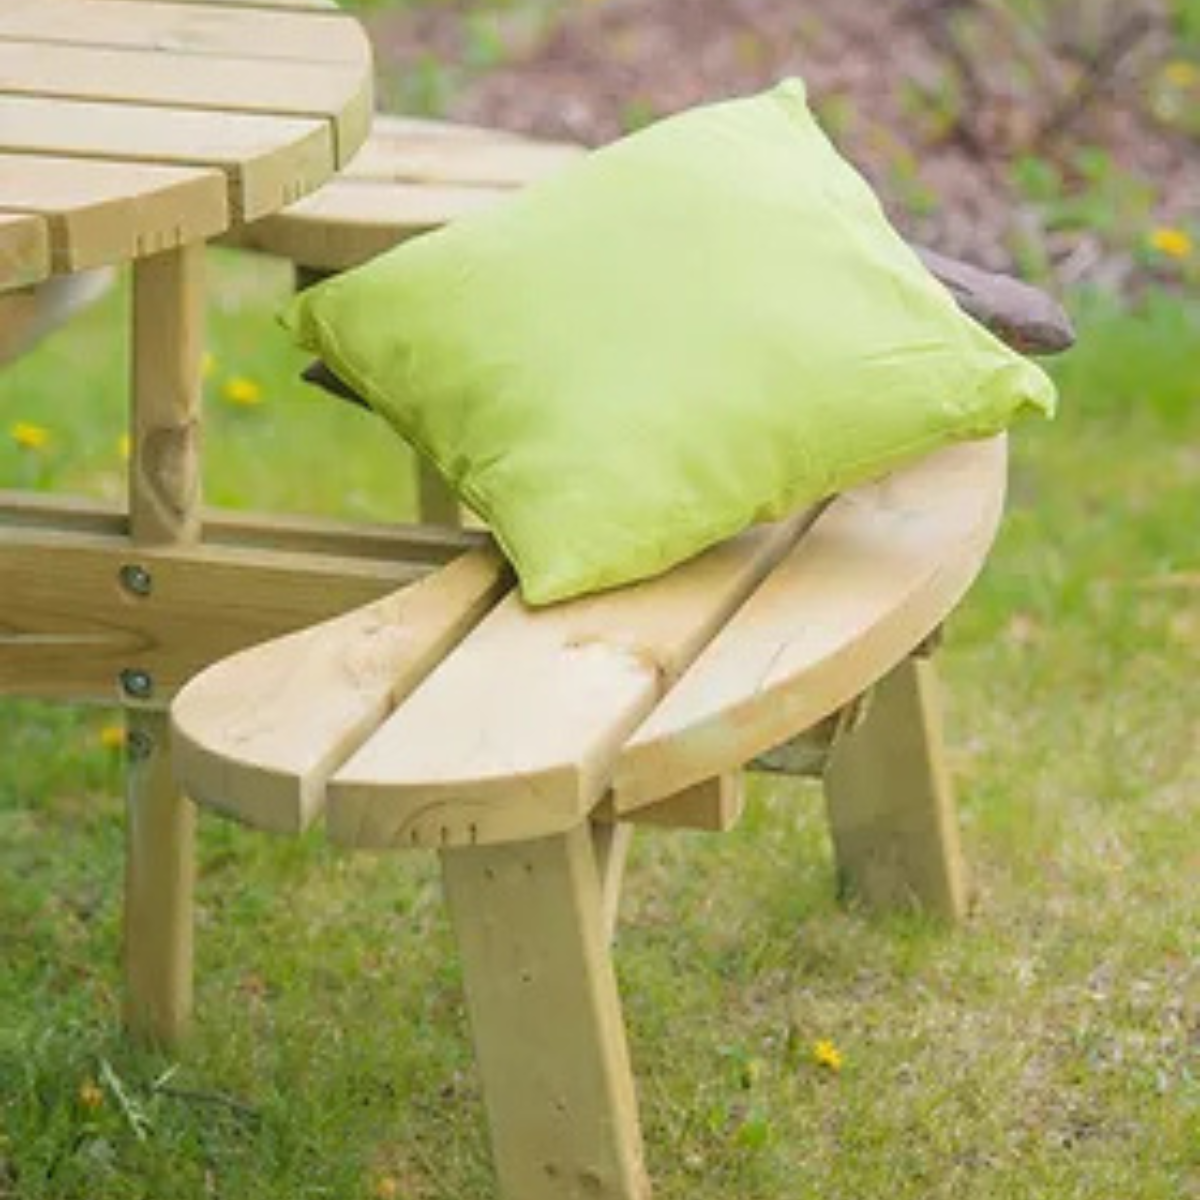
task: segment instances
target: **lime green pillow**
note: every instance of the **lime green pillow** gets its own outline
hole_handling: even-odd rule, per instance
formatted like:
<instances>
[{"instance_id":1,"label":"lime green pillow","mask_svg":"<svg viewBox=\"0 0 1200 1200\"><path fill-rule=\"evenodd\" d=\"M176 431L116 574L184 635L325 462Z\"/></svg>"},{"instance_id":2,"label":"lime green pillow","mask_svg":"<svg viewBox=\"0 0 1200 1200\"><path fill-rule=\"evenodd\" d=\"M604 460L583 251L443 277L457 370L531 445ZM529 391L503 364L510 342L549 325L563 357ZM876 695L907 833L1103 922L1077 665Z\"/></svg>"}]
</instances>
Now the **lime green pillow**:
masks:
<instances>
[{"instance_id":1,"label":"lime green pillow","mask_svg":"<svg viewBox=\"0 0 1200 1200\"><path fill-rule=\"evenodd\" d=\"M1054 391L1047 377L965 316L889 225L870 189L826 140L807 107L803 85L794 79L758 96L691 110L607 147L497 207L406 245L299 296L285 318L301 344L318 355L440 469L469 506L486 520L516 567L527 602L543 604L653 576L756 521L773 519L951 441L995 434L1022 410L1053 411Z\"/></svg>"}]
</instances>

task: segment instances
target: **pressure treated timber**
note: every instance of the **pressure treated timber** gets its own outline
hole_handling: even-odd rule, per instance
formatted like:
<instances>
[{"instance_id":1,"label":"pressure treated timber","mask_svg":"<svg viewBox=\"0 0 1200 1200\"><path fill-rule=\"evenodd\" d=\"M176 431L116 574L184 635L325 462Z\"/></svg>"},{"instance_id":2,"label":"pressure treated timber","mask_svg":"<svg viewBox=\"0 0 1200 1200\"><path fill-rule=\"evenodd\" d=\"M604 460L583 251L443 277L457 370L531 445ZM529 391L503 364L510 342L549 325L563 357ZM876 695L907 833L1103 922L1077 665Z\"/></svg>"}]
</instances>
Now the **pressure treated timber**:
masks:
<instances>
[{"instance_id":1,"label":"pressure treated timber","mask_svg":"<svg viewBox=\"0 0 1200 1200\"><path fill-rule=\"evenodd\" d=\"M127 789L126 864L123 948L124 972L123 1021L132 1032L156 1044L167 1045L178 1042L187 1030L192 1005L194 958L194 867L195 807L179 796L172 772L168 723L162 712L127 711L127 745L133 749L128 758Z\"/></svg>"},{"instance_id":2,"label":"pressure treated timber","mask_svg":"<svg viewBox=\"0 0 1200 1200\"><path fill-rule=\"evenodd\" d=\"M0 522L0 694L87 702L118 703L120 671L131 667L145 671L153 678L153 703L163 705L196 672L246 647L338 615L427 575L430 564L291 550L209 544L181 547L135 548L125 536L100 533L53 534L43 528L11 526ZM149 597L132 596L120 583L120 570L130 564L144 569L153 583Z\"/></svg>"},{"instance_id":3,"label":"pressure treated timber","mask_svg":"<svg viewBox=\"0 0 1200 1200\"><path fill-rule=\"evenodd\" d=\"M601 892L587 823L561 834L517 844L448 850L442 856L446 895L463 965L469 1015L501 1196L506 1200L562 1200L566 1197L591 1197L595 1200L650 1200L626 1035L601 912Z\"/></svg>"},{"instance_id":4,"label":"pressure treated timber","mask_svg":"<svg viewBox=\"0 0 1200 1200\"><path fill-rule=\"evenodd\" d=\"M60 44L0 41L0 92L224 112L242 112L328 119L334 128L337 165L345 165L366 138L372 114L371 80L365 42L362 63L349 65L223 57L216 64L207 57L160 50L115 49Z\"/></svg>"},{"instance_id":5,"label":"pressure treated timber","mask_svg":"<svg viewBox=\"0 0 1200 1200\"><path fill-rule=\"evenodd\" d=\"M489 540L482 531L434 529L419 525L365 522L205 508L201 510L204 545L219 550L256 548L274 552L331 556L338 559L364 559L378 563L381 588L394 578L397 563L417 567L444 565L468 550L482 546ZM93 534L113 538L126 537L129 531L129 513L118 506L68 494L0 490L0 533L9 528L69 535Z\"/></svg>"},{"instance_id":6,"label":"pressure treated timber","mask_svg":"<svg viewBox=\"0 0 1200 1200\"><path fill-rule=\"evenodd\" d=\"M629 823L592 820L590 824L597 872L601 894L600 920L609 944L615 940L619 914L620 900L626 865L632 841L633 827Z\"/></svg>"},{"instance_id":7,"label":"pressure treated timber","mask_svg":"<svg viewBox=\"0 0 1200 1200\"><path fill-rule=\"evenodd\" d=\"M217 7L255 8L269 10L284 9L302 11L316 10L318 12L325 10L339 11L336 0L175 0L176 3L202 5ZM158 0L131 0L136 3L150 5L158 2ZM92 3L109 3L113 0L88 0Z\"/></svg>"},{"instance_id":8,"label":"pressure treated timber","mask_svg":"<svg viewBox=\"0 0 1200 1200\"><path fill-rule=\"evenodd\" d=\"M305 267L328 272L351 268L413 236L438 229L450 221L496 204L519 188L559 171L583 154L582 148L565 143L543 142L500 131L383 115L374 122L369 139L339 178L305 200L272 217L235 232L230 242L287 258Z\"/></svg>"},{"instance_id":9,"label":"pressure treated timber","mask_svg":"<svg viewBox=\"0 0 1200 1200\"><path fill-rule=\"evenodd\" d=\"M325 120L229 113L217 121L205 111L21 96L0 96L0 124L6 149L23 153L222 170L229 179L231 221L251 221L280 209L315 189L328 178L334 155L332 131Z\"/></svg>"},{"instance_id":10,"label":"pressure treated timber","mask_svg":"<svg viewBox=\"0 0 1200 1200\"><path fill-rule=\"evenodd\" d=\"M616 770L613 788L618 816L749 761L843 706L900 661L952 612L978 571L993 540L1003 506L1006 454L1004 438L951 446L872 484L841 495L822 515L812 529L733 618L679 684L628 741Z\"/></svg>"},{"instance_id":11,"label":"pressure treated timber","mask_svg":"<svg viewBox=\"0 0 1200 1200\"><path fill-rule=\"evenodd\" d=\"M277 59L334 65L360 65L368 56L362 31L355 21L333 16L324 20L310 12L269 11L241 5L212 8L203 5L157 2L150 5L142 0L109 0L101 5L88 0L5 0L0 10L0 40L34 43L56 43L164 51L186 55L254 58L268 62Z\"/></svg>"},{"instance_id":12,"label":"pressure treated timber","mask_svg":"<svg viewBox=\"0 0 1200 1200\"><path fill-rule=\"evenodd\" d=\"M0 154L0 210L21 211L44 216L51 236L50 261L55 272L75 271L146 256L218 235L230 226L226 179L219 171L29 155Z\"/></svg>"},{"instance_id":13,"label":"pressure treated timber","mask_svg":"<svg viewBox=\"0 0 1200 1200\"><path fill-rule=\"evenodd\" d=\"M416 183L502 189L510 192L557 172L584 156L584 148L574 144L529 139L506 133L492 135L477 129L474 136L447 136L443 131L454 126L430 123L424 131L413 123L384 116L377 119L367 142L348 165L340 180L370 183Z\"/></svg>"},{"instance_id":14,"label":"pressure treated timber","mask_svg":"<svg viewBox=\"0 0 1200 1200\"><path fill-rule=\"evenodd\" d=\"M0 291L24 287L37 282L46 277L50 272L49 234L45 219L36 214L0 211Z\"/></svg>"},{"instance_id":15,"label":"pressure treated timber","mask_svg":"<svg viewBox=\"0 0 1200 1200\"><path fill-rule=\"evenodd\" d=\"M745 799L743 778L741 772L733 771L693 785L676 794L631 812L626 819L634 824L700 830L712 832L726 832L736 824L744 811Z\"/></svg>"},{"instance_id":16,"label":"pressure treated timber","mask_svg":"<svg viewBox=\"0 0 1200 1200\"><path fill-rule=\"evenodd\" d=\"M329 786L328 823L332 839L353 847L445 846L508 840L570 829L602 800L618 748L763 577L802 534L814 515L807 511L787 521L754 529L647 583L539 610L528 610L516 595L508 597L334 776ZM512 680L512 688L498 687L497 680Z\"/></svg>"},{"instance_id":17,"label":"pressure treated timber","mask_svg":"<svg viewBox=\"0 0 1200 1200\"><path fill-rule=\"evenodd\" d=\"M494 204L501 195L492 189L484 188L396 184L383 188L370 188L334 181L287 210L285 217L271 217L238 230L232 243L327 271L346 270L388 250L409 237L436 230L452 220L481 211Z\"/></svg>"},{"instance_id":18,"label":"pressure treated timber","mask_svg":"<svg viewBox=\"0 0 1200 1200\"><path fill-rule=\"evenodd\" d=\"M193 547L199 538L200 422L205 314L204 244L195 241L134 263L132 285L131 454L128 479L131 541L137 549ZM170 726L164 713L144 712L128 716L132 745L143 753L140 769L126 773L126 890L124 915L125 1023L134 1036L163 1046L177 1043L188 1027L192 1005L192 946L195 813L170 776ZM141 686L141 664L131 663L119 675L123 699L148 699L152 676ZM131 600L151 599L130 586Z\"/></svg>"},{"instance_id":19,"label":"pressure treated timber","mask_svg":"<svg viewBox=\"0 0 1200 1200\"><path fill-rule=\"evenodd\" d=\"M255 827L295 833L307 827L323 806L326 780L388 714L409 695L447 653L477 624L512 581L506 564L493 548L475 550L421 583L342 616L224 660L187 686L172 705L179 775L195 799Z\"/></svg>"},{"instance_id":20,"label":"pressure treated timber","mask_svg":"<svg viewBox=\"0 0 1200 1200\"><path fill-rule=\"evenodd\" d=\"M878 683L864 721L835 744L825 779L831 833L838 867L840 888L873 908L895 910L915 906L954 921L965 913L968 896L956 818L943 746L942 721L935 668L930 658L911 657L900 664Z\"/></svg>"}]
</instances>

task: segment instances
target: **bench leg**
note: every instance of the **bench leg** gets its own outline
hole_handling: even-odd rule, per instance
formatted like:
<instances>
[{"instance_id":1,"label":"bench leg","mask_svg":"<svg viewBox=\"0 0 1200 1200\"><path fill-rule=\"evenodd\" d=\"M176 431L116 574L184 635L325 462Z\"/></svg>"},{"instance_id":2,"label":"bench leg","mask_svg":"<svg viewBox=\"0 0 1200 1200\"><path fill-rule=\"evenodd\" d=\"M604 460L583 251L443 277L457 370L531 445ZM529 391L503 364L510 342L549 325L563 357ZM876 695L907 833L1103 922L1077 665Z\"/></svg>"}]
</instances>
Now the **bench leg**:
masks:
<instances>
[{"instance_id":1,"label":"bench leg","mask_svg":"<svg viewBox=\"0 0 1200 1200\"><path fill-rule=\"evenodd\" d=\"M610 944L615 941L624 871L632 838L633 827L629 823L594 821L591 826L593 845L601 892L601 912L602 926Z\"/></svg>"},{"instance_id":2,"label":"bench leg","mask_svg":"<svg viewBox=\"0 0 1200 1200\"><path fill-rule=\"evenodd\" d=\"M602 921L602 899L590 828L586 823L564 835L511 844L444 851L443 870L449 908L462 958L467 1000L501 1194L507 1200L565 1200L582 1195L600 1200L645 1200L649 1196L633 1082L616 983Z\"/></svg>"},{"instance_id":3,"label":"bench leg","mask_svg":"<svg viewBox=\"0 0 1200 1200\"><path fill-rule=\"evenodd\" d=\"M161 1045L171 1045L183 1035L190 1015L192 997L194 840L195 809L176 788L169 765L169 719L163 714L131 711L127 717L131 752L127 789L127 856L124 943L126 991L124 1013L125 1024L132 1034Z\"/></svg>"},{"instance_id":4,"label":"bench leg","mask_svg":"<svg viewBox=\"0 0 1200 1200\"><path fill-rule=\"evenodd\" d=\"M840 886L878 909L918 906L952 920L961 918L966 906L966 890L955 812L944 759L941 718L935 669L930 658L914 657L905 660L877 685L864 722L836 743L824 778Z\"/></svg>"}]
</instances>

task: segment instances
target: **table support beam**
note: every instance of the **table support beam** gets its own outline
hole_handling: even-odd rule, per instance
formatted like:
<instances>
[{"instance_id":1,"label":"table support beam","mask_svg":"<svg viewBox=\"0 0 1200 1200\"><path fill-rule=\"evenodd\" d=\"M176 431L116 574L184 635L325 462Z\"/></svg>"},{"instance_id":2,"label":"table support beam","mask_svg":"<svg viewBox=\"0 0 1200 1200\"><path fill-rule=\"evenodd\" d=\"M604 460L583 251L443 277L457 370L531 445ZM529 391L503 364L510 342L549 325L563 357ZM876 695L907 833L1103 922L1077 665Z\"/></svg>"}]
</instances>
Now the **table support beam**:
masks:
<instances>
[{"instance_id":1,"label":"table support beam","mask_svg":"<svg viewBox=\"0 0 1200 1200\"><path fill-rule=\"evenodd\" d=\"M130 530L134 546L184 546L197 542L200 532L200 429L205 296L203 243L195 243L135 262L133 280L133 365L131 425ZM126 1021L131 1033L163 1045L177 1041L186 1029L192 1007L192 946L194 855L194 810L175 785L169 766L169 720L163 714L129 713L130 749L146 756L127 776L127 882L125 921Z\"/></svg>"}]
</instances>

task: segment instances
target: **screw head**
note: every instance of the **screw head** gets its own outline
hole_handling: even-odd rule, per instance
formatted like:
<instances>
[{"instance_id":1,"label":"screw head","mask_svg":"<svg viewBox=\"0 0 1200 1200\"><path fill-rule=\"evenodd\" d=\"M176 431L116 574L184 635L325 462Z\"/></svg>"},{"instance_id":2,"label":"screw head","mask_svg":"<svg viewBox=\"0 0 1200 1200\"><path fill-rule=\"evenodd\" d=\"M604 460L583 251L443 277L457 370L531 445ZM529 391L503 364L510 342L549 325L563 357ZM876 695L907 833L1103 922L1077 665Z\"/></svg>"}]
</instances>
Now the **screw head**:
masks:
<instances>
[{"instance_id":1,"label":"screw head","mask_svg":"<svg viewBox=\"0 0 1200 1200\"><path fill-rule=\"evenodd\" d=\"M153 692L153 681L151 675L143 669L130 668L122 670L120 674L120 685L125 694L135 699L149 699Z\"/></svg>"},{"instance_id":2,"label":"screw head","mask_svg":"<svg viewBox=\"0 0 1200 1200\"><path fill-rule=\"evenodd\" d=\"M150 757L154 749L154 739L147 733L140 730L134 730L129 735L127 741L127 752L130 759L134 761L144 761Z\"/></svg>"},{"instance_id":3,"label":"screw head","mask_svg":"<svg viewBox=\"0 0 1200 1200\"><path fill-rule=\"evenodd\" d=\"M149 596L153 588L153 580L149 571L143 566L139 564L124 564L119 571L119 579L122 586L130 594L141 597Z\"/></svg>"}]
</instances>

